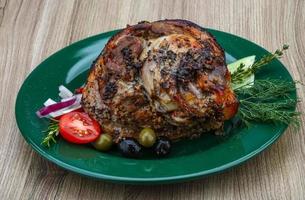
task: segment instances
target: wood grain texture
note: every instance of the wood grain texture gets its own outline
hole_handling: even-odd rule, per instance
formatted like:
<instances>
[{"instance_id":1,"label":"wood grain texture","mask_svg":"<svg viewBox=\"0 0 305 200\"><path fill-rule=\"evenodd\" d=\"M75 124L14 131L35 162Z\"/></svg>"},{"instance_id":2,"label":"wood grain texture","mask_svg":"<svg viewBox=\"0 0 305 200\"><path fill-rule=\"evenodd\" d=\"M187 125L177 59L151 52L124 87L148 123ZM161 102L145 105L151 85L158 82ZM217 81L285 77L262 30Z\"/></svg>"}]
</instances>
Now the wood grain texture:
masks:
<instances>
[{"instance_id":1,"label":"wood grain texture","mask_svg":"<svg viewBox=\"0 0 305 200\"><path fill-rule=\"evenodd\" d=\"M0 0L0 141L0 199L113 199L117 200L142 199L235 199L304 199L305 195L305 115L302 116L302 127L297 131L290 129L270 148L253 159L238 167L221 174L186 183L157 186L134 186L113 184L82 177L62 169L43 159L28 146L22 138L16 125L14 114L14 106L17 92L25 78L37 64L54 52L73 42L91 35L123 27L127 24L133 24L143 20L150 21L167 18L181 18L191 20L203 26L230 32L252 40L270 50L274 50L284 43L290 44L290 48L286 56L282 60L295 79L305 81L305 0L229 0L225 1L221 0L164 0L81 0ZM304 87L297 90L302 101L298 106L298 111L305 112L305 91Z\"/></svg>"}]
</instances>

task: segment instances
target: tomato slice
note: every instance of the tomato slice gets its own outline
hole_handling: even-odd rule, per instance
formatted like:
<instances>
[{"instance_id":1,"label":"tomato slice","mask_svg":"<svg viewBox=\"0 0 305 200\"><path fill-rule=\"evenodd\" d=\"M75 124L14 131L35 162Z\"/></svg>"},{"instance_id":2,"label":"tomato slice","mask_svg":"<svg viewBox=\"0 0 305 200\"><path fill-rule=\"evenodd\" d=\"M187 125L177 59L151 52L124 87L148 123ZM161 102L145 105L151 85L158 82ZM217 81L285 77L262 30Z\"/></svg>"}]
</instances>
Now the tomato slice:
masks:
<instances>
[{"instance_id":1,"label":"tomato slice","mask_svg":"<svg viewBox=\"0 0 305 200\"><path fill-rule=\"evenodd\" d=\"M81 144L89 143L95 141L93 140L97 139L101 132L101 129L99 123L95 120L89 117L89 115L83 112L78 112L74 111L66 114L61 117L59 121L59 131L62 137L66 140L72 143Z\"/></svg>"}]
</instances>

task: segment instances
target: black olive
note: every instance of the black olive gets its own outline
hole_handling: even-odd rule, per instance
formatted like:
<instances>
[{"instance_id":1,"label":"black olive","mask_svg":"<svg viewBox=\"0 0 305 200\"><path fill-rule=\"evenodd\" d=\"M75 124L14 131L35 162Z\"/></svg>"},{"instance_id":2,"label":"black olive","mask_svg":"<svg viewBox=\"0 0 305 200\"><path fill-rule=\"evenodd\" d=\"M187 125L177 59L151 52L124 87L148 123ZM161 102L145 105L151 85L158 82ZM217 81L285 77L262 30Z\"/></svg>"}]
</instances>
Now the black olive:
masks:
<instances>
[{"instance_id":1,"label":"black olive","mask_svg":"<svg viewBox=\"0 0 305 200\"><path fill-rule=\"evenodd\" d=\"M154 153L158 156L162 157L168 155L170 153L171 149L171 142L167 137L161 136L163 137L159 137L156 142L154 146Z\"/></svg>"},{"instance_id":2,"label":"black olive","mask_svg":"<svg viewBox=\"0 0 305 200\"><path fill-rule=\"evenodd\" d=\"M132 138L127 138L122 140L121 140L118 147L122 155L126 157L137 158L141 157L143 153L142 152L142 148L140 144L135 140Z\"/></svg>"}]
</instances>

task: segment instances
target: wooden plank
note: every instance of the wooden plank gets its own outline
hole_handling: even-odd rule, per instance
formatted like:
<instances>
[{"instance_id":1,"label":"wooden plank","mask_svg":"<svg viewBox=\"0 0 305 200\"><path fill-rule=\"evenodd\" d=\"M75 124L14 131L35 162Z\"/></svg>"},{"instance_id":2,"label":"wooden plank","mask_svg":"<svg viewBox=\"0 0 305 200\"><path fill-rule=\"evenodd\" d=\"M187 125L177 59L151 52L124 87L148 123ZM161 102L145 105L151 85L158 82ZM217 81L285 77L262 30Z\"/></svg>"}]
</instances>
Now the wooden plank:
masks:
<instances>
[{"instance_id":1,"label":"wooden plank","mask_svg":"<svg viewBox=\"0 0 305 200\"><path fill-rule=\"evenodd\" d=\"M274 50L284 43L290 44L290 49L282 60L288 68L294 79L305 81L305 39L304 35L305 25L305 0L290 1L282 0L259 0L255 1L235 0L222 1L218 0L211 1L205 0L149 0L97 0L87 1L69 0L65 1L57 0L0 0L0 134L0 199L132 199L240 199L302 199L305 195L305 118L303 114L301 128L297 131L290 128L279 141L266 151L248 162L238 167L221 174L186 183L157 186L136 186L113 184L87 178L66 171L43 159L32 150L21 137L14 118L14 106L17 92L23 81L33 68L49 55L69 44L85 37L118 28L144 20L150 21L167 18L181 18L191 20L203 26L230 32L252 40L270 50ZM304 112L305 88L301 87L297 92L302 100L298 106L298 110Z\"/></svg>"}]
</instances>

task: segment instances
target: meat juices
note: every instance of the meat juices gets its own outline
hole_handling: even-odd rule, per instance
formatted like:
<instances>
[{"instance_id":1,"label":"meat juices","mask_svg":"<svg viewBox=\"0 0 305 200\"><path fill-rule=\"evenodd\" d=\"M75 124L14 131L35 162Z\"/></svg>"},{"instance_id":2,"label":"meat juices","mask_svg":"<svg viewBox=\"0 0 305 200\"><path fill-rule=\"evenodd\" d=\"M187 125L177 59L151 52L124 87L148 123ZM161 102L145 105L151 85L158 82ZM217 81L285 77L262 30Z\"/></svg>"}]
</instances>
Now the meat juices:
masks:
<instances>
[{"instance_id":1,"label":"meat juices","mask_svg":"<svg viewBox=\"0 0 305 200\"><path fill-rule=\"evenodd\" d=\"M85 111L99 122L104 130L114 138L114 143L125 137L137 138L143 127L149 127L155 130L157 136L166 136L172 140L196 137L202 133L214 131L221 131L225 120L229 119L235 115L238 109L238 101L230 86L230 74L227 68L223 50L212 35L194 23L184 20L162 20L150 23L144 22L125 28L111 38L96 61L93 63L83 94L82 104Z\"/></svg>"}]
</instances>

